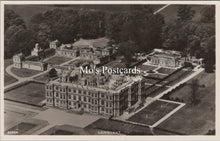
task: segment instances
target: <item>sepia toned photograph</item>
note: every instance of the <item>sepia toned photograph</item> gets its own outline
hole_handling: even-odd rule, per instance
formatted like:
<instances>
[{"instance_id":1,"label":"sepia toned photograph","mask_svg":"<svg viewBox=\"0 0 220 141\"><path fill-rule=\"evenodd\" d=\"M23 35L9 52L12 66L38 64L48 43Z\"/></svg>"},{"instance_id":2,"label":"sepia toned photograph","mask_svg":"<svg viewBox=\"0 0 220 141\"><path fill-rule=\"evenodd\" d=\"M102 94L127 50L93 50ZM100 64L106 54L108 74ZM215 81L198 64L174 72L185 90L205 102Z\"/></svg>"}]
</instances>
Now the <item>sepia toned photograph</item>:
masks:
<instances>
[{"instance_id":1,"label":"sepia toned photograph","mask_svg":"<svg viewBox=\"0 0 220 141\"><path fill-rule=\"evenodd\" d=\"M201 135L211 137L216 135L216 29L216 4L210 4L137 4L53 4L3 4L3 15L3 36L2 57L4 66L1 76L3 85L1 98L4 107L1 106L3 122L3 134L8 136L25 135L52 136L101 135L122 136L180 136Z\"/></svg>"}]
</instances>

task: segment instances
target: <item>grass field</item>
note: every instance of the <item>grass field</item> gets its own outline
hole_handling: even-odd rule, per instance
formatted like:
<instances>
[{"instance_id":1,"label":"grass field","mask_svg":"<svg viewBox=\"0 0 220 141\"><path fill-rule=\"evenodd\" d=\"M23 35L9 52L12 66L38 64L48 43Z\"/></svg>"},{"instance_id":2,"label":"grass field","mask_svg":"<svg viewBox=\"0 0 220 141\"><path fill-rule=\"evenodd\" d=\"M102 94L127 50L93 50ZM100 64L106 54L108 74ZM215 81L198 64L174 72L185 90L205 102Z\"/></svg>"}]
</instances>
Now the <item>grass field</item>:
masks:
<instances>
[{"instance_id":1,"label":"grass field","mask_svg":"<svg viewBox=\"0 0 220 141\"><path fill-rule=\"evenodd\" d=\"M48 78L48 73L45 73L41 75L34 78L35 80L44 82L48 80L49 76Z\"/></svg>"},{"instance_id":2,"label":"grass field","mask_svg":"<svg viewBox=\"0 0 220 141\"><path fill-rule=\"evenodd\" d=\"M123 122L113 120L109 120L101 118L101 119L98 120L86 127L86 128L93 129L97 129L107 131L120 132L121 134L134 135L151 135L151 131L150 131L149 127L141 126L136 125Z\"/></svg>"},{"instance_id":3,"label":"grass field","mask_svg":"<svg viewBox=\"0 0 220 141\"><path fill-rule=\"evenodd\" d=\"M20 68L22 69L12 67L11 70L14 74L20 77L30 77L39 73L43 71L33 70L28 69L24 68Z\"/></svg>"},{"instance_id":4,"label":"grass field","mask_svg":"<svg viewBox=\"0 0 220 141\"><path fill-rule=\"evenodd\" d=\"M195 77L194 79L198 79L199 81L199 85L205 85L205 87L200 87L197 92L200 102L196 105L187 104L181 109L171 117L165 121L161 124L158 126L161 128L186 134L197 135L202 135L207 133L209 129L215 129L215 74L213 73L210 74L202 72L202 73ZM177 96L182 95L183 97L187 97L189 93L187 89L184 87L174 93L174 96Z\"/></svg>"},{"instance_id":5,"label":"grass field","mask_svg":"<svg viewBox=\"0 0 220 141\"><path fill-rule=\"evenodd\" d=\"M167 77L164 81L168 81L166 82L169 83L170 86L174 85L188 76L193 73L193 71L187 70L188 71L184 70L179 70L179 71L172 74ZM158 83L161 84L161 85L165 83L163 82Z\"/></svg>"},{"instance_id":6,"label":"grass field","mask_svg":"<svg viewBox=\"0 0 220 141\"><path fill-rule=\"evenodd\" d=\"M45 62L49 64L55 65L59 65L72 59L73 58L69 58L61 56L53 56L53 57L49 59L46 61Z\"/></svg>"},{"instance_id":7,"label":"grass field","mask_svg":"<svg viewBox=\"0 0 220 141\"><path fill-rule=\"evenodd\" d=\"M43 135L84 135L88 134L85 129L79 127L75 127L70 125L59 125L55 126L40 134Z\"/></svg>"},{"instance_id":8,"label":"grass field","mask_svg":"<svg viewBox=\"0 0 220 141\"><path fill-rule=\"evenodd\" d=\"M15 135L23 135L24 133L37 126L37 125L30 123L22 122L17 125L13 127L7 131L6 130L6 134L10 132L11 131L17 131L18 134Z\"/></svg>"},{"instance_id":9,"label":"grass field","mask_svg":"<svg viewBox=\"0 0 220 141\"><path fill-rule=\"evenodd\" d=\"M41 101L45 99L45 88L44 84L34 83L35 82L31 82L24 85L14 89L5 93L4 97L7 99L13 100L15 101L27 103L37 105L39 105Z\"/></svg>"},{"instance_id":10,"label":"grass field","mask_svg":"<svg viewBox=\"0 0 220 141\"><path fill-rule=\"evenodd\" d=\"M170 103L162 101L158 101L158 100L152 103L148 106L128 119L128 121L150 125L152 125L162 118L163 117L174 109L179 106L178 104Z\"/></svg>"},{"instance_id":11,"label":"grass field","mask_svg":"<svg viewBox=\"0 0 220 141\"><path fill-rule=\"evenodd\" d=\"M155 74L150 74L146 76L148 77L146 78L150 77L148 78L159 80L164 78L168 75Z\"/></svg>"},{"instance_id":12,"label":"grass field","mask_svg":"<svg viewBox=\"0 0 220 141\"><path fill-rule=\"evenodd\" d=\"M158 80L148 78L144 78L145 82L147 83L154 84L160 80Z\"/></svg>"},{"instance_id":13,"label":"grass field","mask_svg":"<svg viewBox=\"0 0 220 141\"><path fill-rule=\"evenodd\" d=\"M141 71L143 71L153 70L158 67L155 66L145 65L144 65L140 65L136 67L141 69Z\"/></svg>"},{"instance_id":14,"label":"grass field","mask_svg":"<svg viewBox=\"0 0 220 141\"><path fill-rule=\"evenodd\" d=\"M159 73L170 74L174 72L176 70L174 69L165 68L161 68L157 70Z\"/></svg>"},{"instance_id":15,"label":"grass field","mask_svg":"<svg viewBox=\"0 0 220 141\"><path fill-rule=\"evenodd\" d=\"M6 67L7 67L12 64L13 64L13 63L12 59L5 59L4 62L4 86L6 86L15 82L18 81L18 80L10 75L5 71Z\"/></svg>"}]
</instances>

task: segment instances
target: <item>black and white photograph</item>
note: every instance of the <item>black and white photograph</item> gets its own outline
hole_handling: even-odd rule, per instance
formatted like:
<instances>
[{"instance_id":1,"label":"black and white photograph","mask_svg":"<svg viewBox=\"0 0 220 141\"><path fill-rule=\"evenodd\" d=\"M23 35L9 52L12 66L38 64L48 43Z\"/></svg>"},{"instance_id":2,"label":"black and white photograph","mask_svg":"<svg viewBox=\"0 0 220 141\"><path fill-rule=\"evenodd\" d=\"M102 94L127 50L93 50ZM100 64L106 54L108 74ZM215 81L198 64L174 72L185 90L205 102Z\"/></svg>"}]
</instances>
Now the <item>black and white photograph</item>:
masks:
<instances>
[{"instance_id":1,"label":"black and white photograph","mask_svg":"<svg viewBox=\"0 0 220 141\"><path fill-rule=\"evenodd\" d=\"M14 2L8 3L1 3L1 19L2 23L1 57L3 65L1 76L1 111L2 134L7 137L21 135L34 135L40 137L48 136L53 137L60 136L67 137L73 137L77 135L90 135L101 136L106 135L115 137L126 136L140 136L144 137L161 136L198 136L213 137L217 136L216 111L216 103L220 102L216 98L216 60L216 11L216 3L177 3L173 2L153 3L116 3L108 4L91 2L87 4L79 1L75 3L59 2L47 3L43 1L36 3L18 3Z\"/></svg>"}]
</instances>

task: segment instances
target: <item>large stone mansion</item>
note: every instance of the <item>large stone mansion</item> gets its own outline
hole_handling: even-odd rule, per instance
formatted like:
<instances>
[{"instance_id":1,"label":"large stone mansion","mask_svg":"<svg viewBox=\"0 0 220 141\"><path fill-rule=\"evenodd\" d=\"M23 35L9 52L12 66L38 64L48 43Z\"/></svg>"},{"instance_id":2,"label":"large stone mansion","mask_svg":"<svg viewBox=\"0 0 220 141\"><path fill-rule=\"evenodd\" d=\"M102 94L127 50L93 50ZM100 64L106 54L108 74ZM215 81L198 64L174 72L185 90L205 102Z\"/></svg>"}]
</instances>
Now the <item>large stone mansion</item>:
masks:
<instances>
[{"instance_id":1,"label":"large stone mansion","mask_svg":"<svg viewBox=\"0 0 220 141\"><path fill-rule=\"evenodd\" d=\"M78 111L81 110L92 113L105 115L110 116L120 116L127 109L136 103L142 101L140 100L144 97L145 89L144 81L141 76L136 77L132 77L123 75L113 75L105 74L107 75L95 74L82 74L76 69L70 69L68 70L64 70L59 74L59 78L49 81L46 85L46 105L49 106L57 107L65 109Z\"/></svg>"}]
</instances>

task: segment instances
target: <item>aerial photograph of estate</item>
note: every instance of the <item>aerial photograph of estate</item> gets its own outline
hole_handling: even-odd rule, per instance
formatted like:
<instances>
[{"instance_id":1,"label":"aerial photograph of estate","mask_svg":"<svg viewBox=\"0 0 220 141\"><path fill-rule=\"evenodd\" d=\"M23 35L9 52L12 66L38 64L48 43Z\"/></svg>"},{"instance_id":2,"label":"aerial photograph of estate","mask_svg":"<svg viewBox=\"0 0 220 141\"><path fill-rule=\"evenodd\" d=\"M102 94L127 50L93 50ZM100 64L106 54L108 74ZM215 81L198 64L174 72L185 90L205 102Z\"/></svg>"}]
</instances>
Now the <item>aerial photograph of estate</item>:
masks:
<instances>
[{"instance_id":1,"label":"aerial photograph of estate","mask_svg":"<svg viewBox=\"0 0 220 141\"><path fill-rule=\"evenodd\" d=\"M161 4L142 4L102 5L47 4L4 4L4 11L4 110L4 135L112 135L116 136L123 135L143 135L147 136L158 135L203 135L212 136L216 134L216 107L215 74L216 70L215 53L216 49L215 44L216 37L215 20L215 5Z\"/></svg>"}]
</instances>

